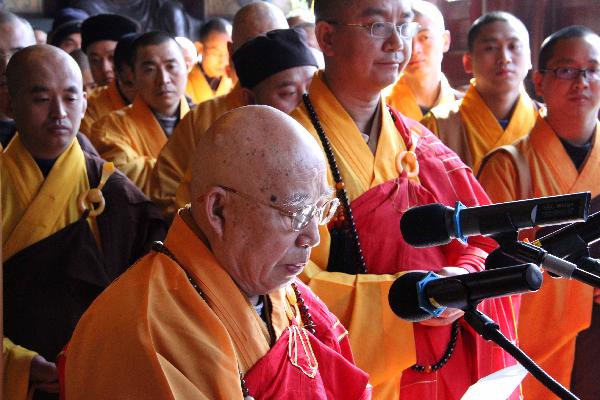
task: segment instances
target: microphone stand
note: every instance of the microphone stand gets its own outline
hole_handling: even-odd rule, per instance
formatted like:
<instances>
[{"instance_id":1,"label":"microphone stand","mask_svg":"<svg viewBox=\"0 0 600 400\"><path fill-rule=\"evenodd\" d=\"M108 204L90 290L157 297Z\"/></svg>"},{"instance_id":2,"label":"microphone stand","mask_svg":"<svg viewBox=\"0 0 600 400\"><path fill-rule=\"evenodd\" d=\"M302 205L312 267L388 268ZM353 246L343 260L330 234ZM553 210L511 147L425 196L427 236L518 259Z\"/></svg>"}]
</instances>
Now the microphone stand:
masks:
<instances>
[{"instance_id":1,"label":"microphone stand","mask_svg":"<svg viewBox=\"0 0 600 400\"><path fill-rule=\"evenodd\" d=\"M512 232L507 234L500 234L492 236L499 245L500 252L505 256L520 263L533 263L539 266L543 266L551 275L576 279L595 288L600 288L600 277L585 269L593 269L598 265L597 260L588 257L582 258L583 264L589 268L583 269L579 268L570 262L554 256L545 250L530 243L518 241L516 238L516 232Z\"/></svg>"},{"instance_id":2,"label":"microphone stand","mask_svg":"<svg viewBox=\"0 0 600 400\"><path fill-rule=\"evenodd\" d=\"M525 353L506 338L499 330L498 324L486 315L479 311L473 306L472 308L465 310L464 319L472 328L486 340L491 340L512 356L534 377L557 396L564 400L580 400L576 396L549 375L540 367Z\"/></svg>"}]
</instances>

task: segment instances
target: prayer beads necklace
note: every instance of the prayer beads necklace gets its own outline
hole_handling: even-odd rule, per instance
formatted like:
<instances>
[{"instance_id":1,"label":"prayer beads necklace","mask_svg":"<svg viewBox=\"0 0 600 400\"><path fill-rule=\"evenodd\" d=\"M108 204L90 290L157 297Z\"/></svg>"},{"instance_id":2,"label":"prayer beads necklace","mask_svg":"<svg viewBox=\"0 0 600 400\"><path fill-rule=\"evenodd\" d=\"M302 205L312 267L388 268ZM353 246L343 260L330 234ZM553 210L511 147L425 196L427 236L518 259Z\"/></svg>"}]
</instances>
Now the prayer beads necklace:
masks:
<instances>
[{"instance_id":1,"label":"prayer beads necklace","mask_svg":"<svg viewBox=\"0 0 600 400\"><path fill-rule=\"evenodd\" d=\"M321 141L326 154L335 183L336 194L343 206L339 208L338 215L334 220L333 225L340 228L344 225L348 227L354 243L354 249L359 273L367 273L367 269L355 224L354 218L350 206L349 201L343 180L336 161L331 144L324 131L317 115L307 93L303 94L303 101L306 107L313 125ZM345 220L348 223L344 224Z\"/></svg>"},{"instance_id":2,"label":"prayer beads necklace","mask_svg":"<svg viewBox=\"0 0 600 400\"><path fill-rule=\"evenodd\" d=\"M458 321L454 321L452 325L452 329L451 336L446 350L444 354L441 359L434 364L426 366L415 364L410 368L413 370L422 373L427 373L434 372L442 368L449 360L455 348L457 341L458 337L459 327Z\"/></svg>"},{"instance_id":3,"label":"prayer beads necklace","mask_svg":"<svg viewBox=\"0 0 600 400\"><path fill-rule=\"evenodd\" d=\"M329 140L326 135L307 93L303 94L303 101L313 125L320 139L327 157L334 180L336 184L336 193L343 206L339 208L342 213L344 208L348 216L348 224L354 240L357 257L360 262L360 273L367 273L367 268L362 251L353 216L350 208L348 196ZM444 366L450 358L455 348L458 336L459 326L457 321L453 321L451 337L446 350L441 359L434 364L426 366L415 364L410 368L418 372L427 373L438 370ZM396 123L396 119L393 113L389 112L394 123ZM344 216L339 217L343 223Z\"/></svg>"},{"instance_id":4,"label":"prayer beads necklace","mask_svg":"<svg viewBox=\"0 0 600 400\"><path fill-rule=\"evenodd\" d=\"M309 311L309 307L306 305L301 292L295 283L291 283L291 286L294 292L302 323L305 329L315 336L316 332L315 328L316 326ZM152 244L152 250L159 252L166 255L176 263L184 272L189 282L201 298L205 301L204 295L200 287L175 256L162 242L157 241ZM251 396L243 375L241 371L239 372L241 389L245 400L253 400L255 399Z\"/></svg>"}]
</instances>

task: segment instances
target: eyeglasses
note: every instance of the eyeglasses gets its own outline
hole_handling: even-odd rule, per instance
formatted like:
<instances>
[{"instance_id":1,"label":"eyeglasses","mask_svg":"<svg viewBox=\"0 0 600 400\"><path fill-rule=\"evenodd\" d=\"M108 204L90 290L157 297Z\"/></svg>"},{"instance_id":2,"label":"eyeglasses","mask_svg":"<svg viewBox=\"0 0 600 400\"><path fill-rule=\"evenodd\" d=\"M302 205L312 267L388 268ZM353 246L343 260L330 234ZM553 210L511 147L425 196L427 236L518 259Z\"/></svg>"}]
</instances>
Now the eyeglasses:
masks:
<instances>
[{"instance_id":1,"label":"eyeglasses","mask_svg":"<svg viewBox=\"0 0 600 400\"><path fill-rule=\"evenodd\" d=\"M415 22L407 22L399 25L389 22L376 22L367 25L357 24L348 24L333 20L331 21L326 21L331 24L353 27L361 27L369 30L372 37L386 39L390 37L395 30L403 39L412 39L418 32L420 28L419 24Z\"/></svg>"},{"instance_id":2,"label":"eyeglasses","mask_svg":"<svg viewBox=\"0 0 600 400\"><path fill-rule=\"evenodd\" d=\"M542 73L551 72L559 79L566 80L572 80L577 79L581 74L588 81L595 81L600 80L600 69L595 68L581 69L570 67L557 67L559 68L541 70Z\"/></svg>"},{"instance_id":3,"label":"eyeglasses","mask_svg":"<svg viewBox=\"0 0 600 400\"><path fill-rule=\"evenodd\" d=\"M319 225L325 225L332 219L339 205L339 200L335 197L325 202L322 206L318 207L314 204L304 206L295 212L274 205L260 200L254 197L226 186L218 185L223 189L227 191L238 195L246 199L274 209L278 211L282 214L291 218L291 227L293 231L299 231L303 229L308 225L312 218L316 216Z\"/></svg>"}]
</instances>

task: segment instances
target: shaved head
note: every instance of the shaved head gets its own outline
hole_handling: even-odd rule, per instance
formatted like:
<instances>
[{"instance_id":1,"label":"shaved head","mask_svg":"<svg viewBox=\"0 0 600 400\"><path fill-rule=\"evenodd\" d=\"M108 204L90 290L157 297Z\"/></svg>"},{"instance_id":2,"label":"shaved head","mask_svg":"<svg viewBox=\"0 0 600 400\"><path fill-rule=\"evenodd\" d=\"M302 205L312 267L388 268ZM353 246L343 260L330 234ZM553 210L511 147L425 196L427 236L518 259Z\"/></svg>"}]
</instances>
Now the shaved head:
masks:
<instances>
[{"instance_id":1,"label":"shaved head","mask_svg":"<svg viewBox=\"0 0 600 400\"><path fill-rule=\"evenodd\" d=\"M78 65L72 57L59 48L48 45L34 45L16 52L9 62L6 72L11 109L21 141L34 158L49 160L58 158L69 146L78 131L87 104L82 82L82 74Z\"/></svg>"},{"instance_id":2,"label":"shaved head","mask_svg":"<svg viewBox=\"0 0 600 400\"><path fill-rule=\"evenodd\" d=\"M318 217L313 211L326 205L333 191L328 184L325 158L319 144L300 124L283 112L267 106L247 106L232 110L218 119L200 139L192 165L191 204L191 216L205 236L208 246L218 262L254 305L258 295L269 293L292 282L308 261L311 248L319 244ZM295 225L296 216L310 214L302 225Z\"/></svg>"},{"instance_id":3,"label":"shaved head","mask_svg":"<svg viewBox=\"0 0 600 400\"><path fill-rule=\"evenodd\" d=\"M264 191L272 181L282 180L281 174L289 176L289 171L310 170L315 176L317 170L326 168L320 147L313 137L297 122L286 114L272 107L260 105L253 105L234 109L218 119L200 139L192 168L193 175L191 187L193 200L212 186L222 184L252 190L252 186L259 186L253 191Z\"/></svg>"},{"instance_id":4,"label":"shaved head","mask_svg":"<svg viewBox=\"0 0 600 400\"><path fill-rule=\"evenodd\" d=\"M412 5L412 9L416 17L422 16L429 19L434 25L442 31L445 30L444 18L442 14L438 8L434 4L427 1L419 0L413 0Z\"/></svg>"},{"instance_id":5,"label":"shaved head","mask_svg":"<svg viewBox=\"0 0 600 400\"><path fill-rule=\"evenodd\" d=\"M19 91L24 88L23 81L29 81L31 77L36 75L39 69L43 68L43 64L53 65L65 70L70 75L79 80L79 86L82 87L82 78L81 71L76 61L64 51L54 46L48 45L36 45L25 48L19 51L11 58L6 71L8 89L10 97L15 97L19 95Z\"/></svg>"},{"instance_id":6,"label":"shaved head","mask_svg":"<svg viewBox=\"0 0 600 400\"><path fill-rule=\"evenodd\" d=\"M285 29L289 28L286 18L281 9L269 3L263 2L253 2L239 9L235 15L233 21L232 39L233 45L233 51L237 50L240 46L250 39L276 29Z\"/></svg>"}]
</instances>

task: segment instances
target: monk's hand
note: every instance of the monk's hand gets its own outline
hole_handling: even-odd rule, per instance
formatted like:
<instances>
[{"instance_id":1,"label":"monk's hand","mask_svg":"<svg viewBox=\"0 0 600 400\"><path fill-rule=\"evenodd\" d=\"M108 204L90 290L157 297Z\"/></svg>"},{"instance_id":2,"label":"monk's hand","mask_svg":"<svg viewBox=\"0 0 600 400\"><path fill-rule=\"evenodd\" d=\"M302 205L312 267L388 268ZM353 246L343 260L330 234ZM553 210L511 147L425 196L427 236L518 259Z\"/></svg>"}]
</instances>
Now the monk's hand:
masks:
<instances>
[{"instance_id":1,"label":"monk's hand","mask_svg":"<svg viewBox=\"0 0 600 400\"><path fill-rule=\"evenodd\" d=\"M446 308L440 315L439 317L433 318L419 322L420 324L433 327L449 325L458 319L463 316L464 312L462 310L453 308ZM466 269L458 267L445 267L435 273L443 277L447 277L465 274L469 272Z\"/></svg>"},{"instance_id":2,"label":"monk's hand","mask_svg":"<svg viewBox=\"0 0 600 400\"><path fill-rule=\"evenodd\" d=\"M46 360L45 358L37 354L31 361L30 372L30 385L37 390L52 393L59 393L59 386L57 369L55 364Z\"/></svg>"}]
</instances>

